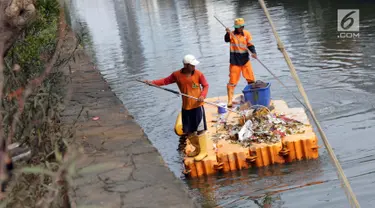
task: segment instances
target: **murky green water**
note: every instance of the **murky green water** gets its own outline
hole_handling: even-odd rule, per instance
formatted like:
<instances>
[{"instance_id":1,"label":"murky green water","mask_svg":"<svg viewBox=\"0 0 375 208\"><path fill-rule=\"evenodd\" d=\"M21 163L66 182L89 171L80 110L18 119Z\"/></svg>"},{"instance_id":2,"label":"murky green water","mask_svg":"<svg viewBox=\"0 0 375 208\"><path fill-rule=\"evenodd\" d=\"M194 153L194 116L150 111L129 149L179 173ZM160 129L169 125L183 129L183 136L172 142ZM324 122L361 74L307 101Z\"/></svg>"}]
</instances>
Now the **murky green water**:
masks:
<instances>
[{"instance_id":1,"label":"murky green water","mask_svg":"<svg viewBox=\"0 0 375 208\"><path fill-rule=\"evenodd\" d=\"M182 168L181 157L176 150L178 145L178 137L173 133L174 122L181 105L181 98L160 90L144 86L132 81L134 78L153 79L166 76L181 66L182 57L188 53L194 54L201 62L199 69L204 72L210 85L209 98L226 94L226 84L228 80L228 64L229 58L228 45L223 41L224 29L215 19L214 14L230 27L235 17L244 17L247 23L246 27L252 34L259 58L289 87L298 95L297 88L279 51L267 20L257 1L215 0L73 0L71 11L74 27L84 33L87 46L105 77L116 93L143 128L152 142L157 148L172 171L189 185L191 192L197 196L203 204L212 207L262 207L262 203L272 203L272 207L349 207L346 197L325 149L320 149L320 158L315 161L306 161L280 166L249 170L190 181L184 179L181 173ZM299 74L313 107L342 166L362 207L372 207L375 202L374 194L375 172L375 126L374 104L375 100L375 40L375 1L358 1L308 0L303 1L279 0L268 0L266 2L278 32ZM360 37L356 39L346 39L338 38L337 25L337 9L360 9ZM272 82L272 98L286 100L291 107L300 105L259 63L253 62L254 71L258 79ZM235 92L239 94L246 84L242 77L241 82ZM178 89L173 85L170 89Z\"/></svg>"}]
</instances>

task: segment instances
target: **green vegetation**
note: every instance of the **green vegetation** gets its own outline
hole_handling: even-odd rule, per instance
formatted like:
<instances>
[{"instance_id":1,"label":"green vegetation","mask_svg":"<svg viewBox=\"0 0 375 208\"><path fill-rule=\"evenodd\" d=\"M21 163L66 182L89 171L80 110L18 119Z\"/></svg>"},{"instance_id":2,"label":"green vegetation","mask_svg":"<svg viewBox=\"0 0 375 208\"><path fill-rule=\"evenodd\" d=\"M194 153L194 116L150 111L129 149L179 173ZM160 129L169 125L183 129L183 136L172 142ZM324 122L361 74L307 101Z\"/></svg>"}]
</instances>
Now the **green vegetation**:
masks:
<instances>
[{"instance_id":1,"label":"green vegetation","mask_svg":"<svg viewBox=\"0 0 375 208\"><path fill-rule=\"evenodd\" d=\"M18 142L31 148L32 156L30 161L16 163L16 168L32 165L39 168L24 168L29 173L40 173L44 169L44 173L52 173L59 169L63 155L72 137L69 128L63 128L61 120L61 114L64 109L64 104L66 93L67 76L61 70L70 59L65 57L67 52L56 48L59 37L58 25L60 10L60 4L54 0L36 0L37 15L35 20L27 26L5 57L4 86L4 94L6 98L2 104L4 120L5 138L10 135L13 142ZM54 188L47 185L53 183L55 176L51 174L34 174L18 173L13 177L8 190L8 195L5 200L6 207L33 207ZM59 50L59 57L46 77L41 77L56 50ZM38 79L42 82L34 87L24 103L22 99L28 88L30 91L30 82L38 83ZM58 202L53 207L63 207L64 203ZM48 194L53 198L59 198L59 194ZM12 129L12 122L17 121L16 129ZM18 117L17 112L21 113Z\"/></svg>"},{"instance_id":2,"label":"green vegetation","mask_svg":"<svg viewBox=\"0 0 375 208\"><path fill-rule=\"evenodd\" d=\"M19 39L8 53L6 60L9 69L14 64L20 64L22 71L22 75L29 78L39 74L45 69L44 65L49 57L54 51L56 45L59 11L59 6L57 2L53 0L38 0L36 5L37 7L37 17L31 25L28 25Z\"/></svg>"}]
</instances>

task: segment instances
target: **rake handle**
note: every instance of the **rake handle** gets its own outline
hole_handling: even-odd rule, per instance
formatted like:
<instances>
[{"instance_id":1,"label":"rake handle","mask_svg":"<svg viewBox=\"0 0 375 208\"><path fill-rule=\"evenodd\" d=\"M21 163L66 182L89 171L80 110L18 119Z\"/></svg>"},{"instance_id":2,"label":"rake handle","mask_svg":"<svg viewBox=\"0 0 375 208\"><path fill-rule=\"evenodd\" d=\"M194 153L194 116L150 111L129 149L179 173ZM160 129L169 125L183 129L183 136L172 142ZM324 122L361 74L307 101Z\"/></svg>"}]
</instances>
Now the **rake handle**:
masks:
<instances>
[{"instance_id":1,"label":"rake handle","mask_svg":"<svg viewBox=\"0 0 375 208\"><path fill-rule=\"evenodd\" d=\"M141 82L148 85L161 89L171 92L175 94L183 96L197 100L198 100L198 98L182 93L169 89L159 86L152 84L153 83L148 83L144 81L137 79L136 80L136 81ZM229 111L236 113L240 115L243 115L240 112L230 109L229 108L218 105L218 104L207 101L203 101L203 102L214 106L223 108Z\"/></svg>"}]
</instances>

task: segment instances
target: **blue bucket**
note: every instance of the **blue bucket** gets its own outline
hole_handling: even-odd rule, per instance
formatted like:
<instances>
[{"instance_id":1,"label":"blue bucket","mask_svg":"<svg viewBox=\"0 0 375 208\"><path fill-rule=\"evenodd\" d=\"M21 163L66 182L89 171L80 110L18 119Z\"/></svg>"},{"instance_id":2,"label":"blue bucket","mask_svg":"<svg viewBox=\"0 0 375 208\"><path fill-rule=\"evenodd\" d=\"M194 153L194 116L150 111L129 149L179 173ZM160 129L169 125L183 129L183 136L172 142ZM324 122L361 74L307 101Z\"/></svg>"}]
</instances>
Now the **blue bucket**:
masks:
<instances>
[{"instance_id":1,"label":"blue bucket","mask_svg":"<svg viewBox=\"0 0 375 208\"><path fill-rule=\"evenodd\" d=\"M219 114L223 114L227 112L226 107L225 109L226 105L227 104L218 104L223 107L218 107L218 112Z\"/></svg>"},{"instance_id":2,"label":"blue bucket","mask_svg":"<svg viewBox=\"0 0 375 208\"><path fill-rule=\"evenodd\" d=\"M269 107L271 99L270 85L272 84L268 83L267 83L266 87L262 88L257 88L253 89L252 86L253 85L248 85L244 88L243 92L245 99L246 102L250 102L253 105L260 105L264 106Z\"/></svg>"}]
</instances>

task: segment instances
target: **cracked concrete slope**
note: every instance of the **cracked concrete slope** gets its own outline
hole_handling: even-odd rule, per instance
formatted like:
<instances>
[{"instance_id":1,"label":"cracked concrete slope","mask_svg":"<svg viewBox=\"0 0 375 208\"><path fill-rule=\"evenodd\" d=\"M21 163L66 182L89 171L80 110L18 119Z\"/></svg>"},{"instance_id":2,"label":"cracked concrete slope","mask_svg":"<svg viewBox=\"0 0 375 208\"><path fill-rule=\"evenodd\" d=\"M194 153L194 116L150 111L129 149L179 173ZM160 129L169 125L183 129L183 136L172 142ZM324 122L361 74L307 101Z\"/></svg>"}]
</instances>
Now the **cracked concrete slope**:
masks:
<instances>
[{"instance_id":1,"label":"cracked concrete slope","mask_svg":"<svg viewBox=\"0 0 375 208\"><path fill-rule=\"evenodd\" d=\"M65 112L65 120L69 122L75 119L83 106L82 118L78 122L79 127L76 132L77 138L82 141L86 156L78 166L83 167L103 163L111 163L105 169L91 174L87 174L75 181L74 200L77 205L93 205L99 207L117 208L146 207L201 207L188 194L184 185L166 166L157 150L149 141L140 127L128 113L121 101L117 98L94 65L90 63L90 59L81 50L74 63L70 63L72 74L72 84L73 90L71 100ZM90 118L97 115L100 120L94 121Z\"/></svg>"}]
</instances>

